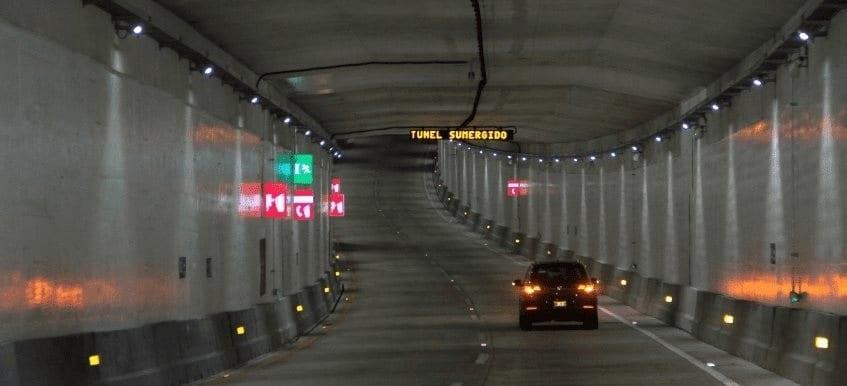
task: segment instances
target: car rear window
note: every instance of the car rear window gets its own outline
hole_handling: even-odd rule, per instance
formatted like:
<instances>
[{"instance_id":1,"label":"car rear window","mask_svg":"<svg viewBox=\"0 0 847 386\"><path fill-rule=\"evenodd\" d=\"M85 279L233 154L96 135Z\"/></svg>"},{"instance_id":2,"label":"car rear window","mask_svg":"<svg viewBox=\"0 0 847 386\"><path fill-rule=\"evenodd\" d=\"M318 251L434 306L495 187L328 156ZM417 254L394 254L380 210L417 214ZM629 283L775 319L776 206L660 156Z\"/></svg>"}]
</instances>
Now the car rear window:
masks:
<instances>
[{"instance_id":1,"label":"car rear window","mask_svg":"<svg viewBox=\"0 0 847 386\"><path fill-rule=\"evenodd\" d=\"M530 281L543 284L565 284L569 285L587 281L587 274L582 266L573 264L561 264L559 265L541 265L533 267L530 273Z\"/></svg>"}]
</instances>

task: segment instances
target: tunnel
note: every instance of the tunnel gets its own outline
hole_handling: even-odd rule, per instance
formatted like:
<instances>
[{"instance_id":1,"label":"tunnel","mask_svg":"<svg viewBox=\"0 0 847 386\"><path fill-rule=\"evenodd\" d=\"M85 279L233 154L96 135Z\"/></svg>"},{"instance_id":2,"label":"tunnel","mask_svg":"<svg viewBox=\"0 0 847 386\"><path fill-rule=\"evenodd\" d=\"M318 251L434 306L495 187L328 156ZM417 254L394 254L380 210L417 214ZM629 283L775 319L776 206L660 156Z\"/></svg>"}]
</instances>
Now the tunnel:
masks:
<instances>
[{"instance_id":1,"label":"tunnel","mask_svg":"<svg viewBox=\"0 0 847 386\"><path fill-rule=\"evenodd\" d=\"M762 385L847 385L847 206L840 203L847 186L847 46L847 0L425 0L311 1L303 0L0 0L0 220L0 385Z\"/></svg>"}]
</instances>

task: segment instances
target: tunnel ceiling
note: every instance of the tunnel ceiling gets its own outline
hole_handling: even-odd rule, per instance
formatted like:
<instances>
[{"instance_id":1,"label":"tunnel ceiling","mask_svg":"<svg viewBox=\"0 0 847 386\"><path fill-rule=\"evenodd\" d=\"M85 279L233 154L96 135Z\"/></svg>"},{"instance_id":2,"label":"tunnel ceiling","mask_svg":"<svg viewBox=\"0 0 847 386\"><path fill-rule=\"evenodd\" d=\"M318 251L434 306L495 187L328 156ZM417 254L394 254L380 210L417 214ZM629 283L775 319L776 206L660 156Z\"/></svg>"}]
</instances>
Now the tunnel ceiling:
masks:
<instances>
[{"instance_id":1,"label":"tunnel ceiling","mask_svg":"<svg viewBox=\"0 0 847 386\"><path fill-rule=\"evenodd\" d=\"M473 125L516 126L521 142L563 142L593 138L630 128L668 110L700 86L708 84L772 36L805 1L801 0L762 0L724 1L684 0L568 1L481 0L488 81ZM350 1L280 0L158 0L258 73L371 61L474 61L470 64L382 65L296 73L268 78L332 133L406 126L452 126L460 124L470 113L479 76L474 16L471 1L451 0L404 1L388 0ZM467 73L474 67L474 81Z\"/></svg>"}]
</instances>

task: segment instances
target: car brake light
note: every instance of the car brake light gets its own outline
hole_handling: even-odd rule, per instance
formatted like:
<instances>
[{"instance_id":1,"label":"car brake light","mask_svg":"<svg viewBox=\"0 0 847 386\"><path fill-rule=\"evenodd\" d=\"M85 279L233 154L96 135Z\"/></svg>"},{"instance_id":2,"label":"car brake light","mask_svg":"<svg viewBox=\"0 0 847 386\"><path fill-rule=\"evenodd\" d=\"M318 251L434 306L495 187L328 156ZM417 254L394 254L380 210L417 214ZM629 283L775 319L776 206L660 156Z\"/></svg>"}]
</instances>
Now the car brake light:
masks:
<instances>
[{"instance_id":1,"label":"car brake light","mask_svg":"<svg viewBox=\"0 0 847 386\"><path fill-rule=\"evenodd\" d=\"M533 294L533 293L541 290L541 287L537 285L534 286L530 285L526 285L523 290L524 290L525 293L529 295Z\"/></svg>"},{"instance_id":2,"label":"car brake light","mask_svg":"<svg viewBox=\"0 0 847 386\"><path fill-rule=\"evenodd\" d=\"M586 293L591 293L595 290L595 286L592 284L581 284L577 286L578 290L584 291Z\"/></svg>"}]
</instances>

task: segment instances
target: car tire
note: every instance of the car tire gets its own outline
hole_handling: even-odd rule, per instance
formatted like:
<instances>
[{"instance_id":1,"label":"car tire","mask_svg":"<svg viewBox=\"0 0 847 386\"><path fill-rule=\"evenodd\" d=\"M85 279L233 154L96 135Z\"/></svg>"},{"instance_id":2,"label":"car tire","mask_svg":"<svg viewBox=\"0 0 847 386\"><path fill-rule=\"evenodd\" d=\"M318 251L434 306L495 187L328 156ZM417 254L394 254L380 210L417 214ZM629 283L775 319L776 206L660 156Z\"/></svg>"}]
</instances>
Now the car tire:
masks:
<instances>
[{"instance_id":1,"label":"car tire","mask_svg":"<svg viewBox=\"0 0 847 386\"><path fill-rule=\"evenodd\" d=\"M521 330L526 331L530 331L532 328L532 323L528 317L522 314L520 315L519 316L519 326Z\"/></svg>"},{"instance_id":2,"label":"car tire","mask_svg":"<svg viewBox=\"0 0 847 386\"><path fill-rule=\"evenodd\" d=\"M595 312L590 315L585 317L583 320L583 327L584 329L593 330L598 329L599 325L599 323L598 314Z\"/></svg>"}]
</instances>

